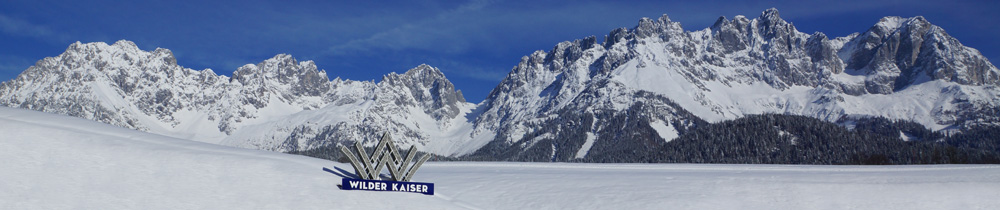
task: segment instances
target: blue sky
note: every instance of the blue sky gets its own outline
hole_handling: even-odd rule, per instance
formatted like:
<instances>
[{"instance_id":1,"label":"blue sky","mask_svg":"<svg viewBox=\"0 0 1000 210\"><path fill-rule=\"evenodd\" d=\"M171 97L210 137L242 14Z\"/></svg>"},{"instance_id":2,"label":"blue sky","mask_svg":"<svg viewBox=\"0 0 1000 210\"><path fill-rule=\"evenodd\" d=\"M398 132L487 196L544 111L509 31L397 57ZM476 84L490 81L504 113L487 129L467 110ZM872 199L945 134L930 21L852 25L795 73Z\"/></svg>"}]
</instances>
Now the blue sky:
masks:
<instances>
[{"instance_id":1,"label":"blue sky","mask_svg":"<svg viewBox=\"0 0 1000 210\"><path fill-rule=\"evenodd\" d=\"M402 72L423 63L438 67L463 91L470 102L480 102L523 56L537 50L550 50L557 42L593 36L602 37L615 28L634 26L641 17L658 17L664 13L688 30L698 30L708 27L721 15L731 19L735 14L755 18L766 8L776 7L784 19L791 22L803 33L823 32L832 37L865 31L884 16L923 16L968 46L978 49L993 62L1000 60L1000 13L996 12L1000 4L994 1L898 1L856 0L811 2L797 1L552 1L523 0L505 1L383 1L359 2L325 1L237 1L229 2L205 0L135 1L91 1L3 0L0 4L0 80L9 80L41 58L59 55L72 42L112 42L123 39L134 41L143 50L166 48L173 51L180 65L198 70L209 68L226 76L243 64L256 63L280 53L290 54L300 60L313 60L332 77L356 80L378 80L389 72Z\"/></svg>"}]
</instances>

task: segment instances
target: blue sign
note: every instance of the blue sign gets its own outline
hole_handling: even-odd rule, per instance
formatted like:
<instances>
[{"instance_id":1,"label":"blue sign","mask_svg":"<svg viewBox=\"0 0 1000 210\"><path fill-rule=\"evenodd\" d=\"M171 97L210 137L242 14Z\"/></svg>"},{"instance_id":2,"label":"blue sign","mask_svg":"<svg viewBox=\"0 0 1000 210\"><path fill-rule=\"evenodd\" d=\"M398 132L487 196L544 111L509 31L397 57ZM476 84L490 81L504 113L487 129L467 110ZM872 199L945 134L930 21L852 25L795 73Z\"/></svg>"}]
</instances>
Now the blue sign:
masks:
<instances>
[{"instance_id":1,"label":"blue sign","mask_svg":"<svg viewBox=\"0 0 1000 210\"><path fill-rule=\"evenodd\" d=\"M353 179L344 178L342 181L342 189L347 190L357 190L380 191L388 191L407 192L420 193L428 195L434 195L434 183L407 182L384 180Z\"/></svg>"}]
</instances>

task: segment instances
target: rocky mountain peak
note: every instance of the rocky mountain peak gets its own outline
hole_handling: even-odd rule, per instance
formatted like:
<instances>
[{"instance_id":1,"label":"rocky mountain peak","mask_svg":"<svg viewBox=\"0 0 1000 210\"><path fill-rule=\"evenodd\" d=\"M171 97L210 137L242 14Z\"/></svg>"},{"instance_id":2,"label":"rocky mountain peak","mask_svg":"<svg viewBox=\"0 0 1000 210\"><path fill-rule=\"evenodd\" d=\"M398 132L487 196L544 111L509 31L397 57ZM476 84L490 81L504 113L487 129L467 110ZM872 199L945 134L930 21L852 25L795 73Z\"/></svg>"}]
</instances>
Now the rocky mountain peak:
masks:
<instances>
[{"instance_id":1,"label":"rocky mountain peak","mask_svg":"<svg viewBox=\"0 0 1000 210\"><path fill-rule=\"evenodd\" d=\"M637 25L633 30L632 35L639 39L655 36L659 36L665 40L669 39L671 35L678 34L684 32L679 22L672 22L668 16L665 14L655 20L648 18L642 18Z\"/></svg>"},{"instance_id":2,"label":"rocky mountain peak","mask_svg":"<svg viewBox=\"0 0 1000 210\"><path fill-rule=\"evenodd\" d=\"M426 64L420 64L420 65L405 72L402 76L407 77L414 82L421 84L425 86L429 86L436 82L442 82L442 80L446 80L444 75L439 69Z\"/></svg>"},{"instance_id":3,"label":"rocky mountain peak","mask_svg":"<svg viewBox=\"0 0 1000 210\"><path fill-rule=\"evenodd\" d=\"M872 28L878 30L870 30L875 33L886 34L891 33L897 30L912 30L916 29L929 27L934 26L922 16L919 16L907 18L895 16L888 16L880 19ZM912 27L913 29L908 29Z\"/></svg>"},{"instance_id":4,"label":"rocky mountain peak","mask_svg":"<svg viewBox=\"0 0 1000 210\"><path fill-rule=\"evenodd\" d=\"M313 61L308 61L298 62L293 56L286 54L279 54L256 64L247 64L237 69L233 74L235 79L236 77L243 78L255 75L260 77L277 78L284 76L297 75L307 73L319 73Z\"/></svg>"},{"instance_id":5,"label":"rocky mountain peak","mask_svg":"<svg viewBox=\"0 0 1000 210\"><path fill-rule=\"evenodd\" d=\"M379 84L391 86L385 89L395 89L408 92L409 94L416 103L422 103L425 112L436 119L449 119L455 117L459 112L459 105L466 102L461 92L455 89L454 85L449 81L439 69L426 64L422 64L402 74L391 73L383 77L383 81ZM401 97L397 103L409 103Z\"/></svg>"},{"instance_id":6,"label":"rocky mountain peak","mask_svg":"<svg viewBox=\"0 0 1000 210\"><path fill-rule=\"evenodd\" d=\"M922 16L908 18L896 17L885 17L865 32L852 39L841 51L844 58L849 73L868 76L865 85L868 92L885 94L901 90L912 85L934 80L944 80L966 85L998 85L997 76L1000 71L976 50L963 45L956 39L947 34L943 29L931 23Z\"/></svg>"},{"instance_id":7,"label":"rocky mountain peak","mask_svg":"<svg viewBox=\"0 0 1000 210\"><path fill-rule=\"evenodd\" d=\"M753 20L757 22L756 26L762 38L767 39L775 38L780 40L773 40L779 42L783 41L787 42L787 36L794 34L798 32L793 25L789 23L780 17L777 9L771 8L762 12L758 18Z\"/></svg>"},{"instance_id":8,"label":"rocky mountain peak","mask_svg":"<svg viewBox=\"0 0 1000 210\"><path fill-rule=\"evenodd\" d=\"M722 28L730 27L731 25L730 21L724 16L720 16L713 24L710 28L717 31L718 30Z\"/></svg>"},{"instance_id":9,"label":"rocky mountain peak","mask_svg":"<svg viewBox=\"0 0 1000 210\"><path fill-rule=\"evenodd\" d=\"M785 23L785 20L784 20L780 17L779 12L776 8L769 8L762 12L758 19L759 19L766 23L773 24Z\"/></svg>"},{"instance_id":10,"label":"rocky mountain peak","mask_svg":"<svg viewBox=\"0 0 1000 210\"><path fill-rule=\"evenodd\" d=\"M328 83L329 79L325 71L319 71L313 61L298 61L290 55L286 54L279 54L271 58L263 61L257 64L247 64L237 69L233 74L232 80L237 81L246 86L253 87L259 90L254 91L254 95L261 97L261 100L266 100L264 90L268 90L273 93L280 94L286 99L291 99L298 96L319 96L328 91L330 87Z\"/></svg>"},{"instance_id":11,"label":"rocky mountain peak","mask_svg":"<svg viewBox=\"0 0 1000 210\"><path fill-rule=\"evenodd\" d=\"M121 48L123 49L138 50L138 46L133 42L128 40L119 40L110 46L115 47Z\"/></svg>"},{"instance_id":12,"label":"rocky mountain peak","mask_svg":"<svg viewBox=\"0 0 1000 210\"><path fill-rule=\"evenodd\" d=\"M135 43L127 40L120 40L111 45L103 42L98 42L86 43L76 42L70 45L64 53L53 59L58 59L65 63L88 64L92 64L91 68L84 68L86 69L100 71L106 74L118 74L108 70L135 69L143 71L165 72L168 74L176 73L169 70L171 69L176 70L180 68L172 52L168 49L158 48L152 51L146 51L139 49ZM149 68L153 66L160 68Z\"/></svg>"}]
</instances>

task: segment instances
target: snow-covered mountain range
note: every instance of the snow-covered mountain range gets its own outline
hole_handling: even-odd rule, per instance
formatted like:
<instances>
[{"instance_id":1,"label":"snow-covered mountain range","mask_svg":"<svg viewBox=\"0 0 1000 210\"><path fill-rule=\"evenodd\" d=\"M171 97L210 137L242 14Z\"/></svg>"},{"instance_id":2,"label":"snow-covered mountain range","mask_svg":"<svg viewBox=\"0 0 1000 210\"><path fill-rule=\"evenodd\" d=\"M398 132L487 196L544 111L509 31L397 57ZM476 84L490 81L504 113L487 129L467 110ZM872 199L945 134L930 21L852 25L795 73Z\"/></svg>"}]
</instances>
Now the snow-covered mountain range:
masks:
<instances>
[{"instance_id":1,"label":"snow-covered mountain range","mask_svg":"<svg viewBox=\"0 0 1000 210\"><path fill-rule=\"evenodd\" d=\"M369 140L386 131L391 132L396 140L408 144L429 145L429 140L442 135L451 135L464 124L450 121L466 122L465 115L473 108L438 69L423 64L403 74L389 74L380 83L337 79L332 80L311 61L298 62L289 55L277 55L258 64L248 64L235 71L232 77L216 74L210 69L199 71L180 67L169 50L157 49L151 52L140 50L130 41L120 41L110 45L103 43L74 43L61 55L41 60L13 80L5 82L0 87L0 104L85 118L120 126L169 136L228 145L278 151L299 150L330 143L332 139Z\"/></svg>"},{"instance_id":2,"label":"snow-covered mountain range","mask_svg":"<svg viewBox=\"0 0 1000 210\"><path fill-rule=\"evenodd\" d=\"M896 210L923 209L1000 209L1000 184L997 180L999 165L848 166L811 166L699 164L642 164L516 163L482 162L429 162L421 166L414 180L436 184L434 196L413 193L340 190L341 178L350 176L351 164L293 155L207 144L136 131L73 117L5 107L0 107L0 159L5 160L0 169L0 209L280 209L570 209L656 209L674 205L683 209L803 209L842 209L846 206L867 209ZM582 199L597 196L601 199Z\"/></svg>"},{"instance_id":3,"label":"snow-covered mountain range","mask_svg":"<svg viewBox=\"0 0 1000 210\"><path fill-rule=\"evenodd\" d=\"M730 20L722 16L712 27L696 31L685 31L665 15L657 19L642 18L636 27L612 30L602 44L594 37L560 43L548 52L538 51L524 58L481 105L485 111L476 121L476 129L491 130L501 135L483 151L489 156L500 152L530 160L571 160L595 153L621 153L659 141L670 141L701 120L717 122L750 114L777 113L809 116L830 121L848 120L853 116L881 116L918 122L934 130L956 129L977 124L998 122L996 111L1000 101L1000 71L976 50L965 46L923 18L886 17L865 32L832 39L819 32L808 34L797 31L793 25L780 18L777 10L769 9L753 20L739 15Z\"/></svg>"},{"instance_id":4,"label":"snow-covered mountain range","mask_svg":"<svg viewBox=\"0 0 1000 210\"><path fill-rule=\"evenodd\" d=\"M0 105L64 114L169 136L242 147L279 151L304 150L355 140L371 144L381 132L389 131L402 145L417 145L421 150L443 155L521 156L527 159L574 160L598 153L609 154L627 152L631 148L671 140L704 122L717 122L750 114L777 113L809 116L833 122L848 122L852 117L875 116L914 121L934 130L961 130L967 127L1000 122L1000 71L976 50L966 46L923 18L885 17L865 32L832 39L820 32L809 34L800 32L773 8L752 19L737 15L732 20L722 17L709 28L687 32L665 15L657 19L642 18L636 27L614 29L600 43L596 37L558 43L551 51L538 51L522 59L481 104L468 103L438 69L423 64L402 74L391 73L378 82L330 79L310 61L299 62L288 55L279 55L258 64L247 64L228 77L206 70L193 70L179 66L169 50L142 51L130 42L73 44L60 56L43 59L16 78L0 85Z\"/></svg>"}]
</instances>

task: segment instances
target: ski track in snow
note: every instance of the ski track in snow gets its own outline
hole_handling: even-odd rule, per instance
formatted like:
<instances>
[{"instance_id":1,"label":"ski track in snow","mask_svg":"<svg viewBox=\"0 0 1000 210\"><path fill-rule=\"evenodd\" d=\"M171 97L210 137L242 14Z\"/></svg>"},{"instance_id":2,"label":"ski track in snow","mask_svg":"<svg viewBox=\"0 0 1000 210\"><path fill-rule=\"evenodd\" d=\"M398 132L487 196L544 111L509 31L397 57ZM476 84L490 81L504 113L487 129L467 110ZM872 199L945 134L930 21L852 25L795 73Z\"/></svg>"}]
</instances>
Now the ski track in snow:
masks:
<instances>
[{"instance_id":1,"label":"ski track in snow","mask_svg":"<svg viewBox=\"0 0 1000 210\"><path fill-rule=\"evenodd\" d=\"M220 146L135 131L78 118L0 107L0 158L6 161L0 165L0 202L0 209L891 209L1000 209L1000 165L844 166L772 165L520 163L508 162L430 162L421 167L413 180L435 183L436 196L411 193L355 191L339 190L340 177L322 170L323 167L353 170L346 164L293 155Z\"/></svg>"}]
</instances>

